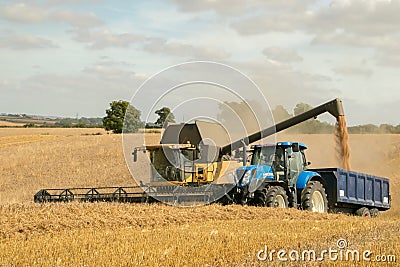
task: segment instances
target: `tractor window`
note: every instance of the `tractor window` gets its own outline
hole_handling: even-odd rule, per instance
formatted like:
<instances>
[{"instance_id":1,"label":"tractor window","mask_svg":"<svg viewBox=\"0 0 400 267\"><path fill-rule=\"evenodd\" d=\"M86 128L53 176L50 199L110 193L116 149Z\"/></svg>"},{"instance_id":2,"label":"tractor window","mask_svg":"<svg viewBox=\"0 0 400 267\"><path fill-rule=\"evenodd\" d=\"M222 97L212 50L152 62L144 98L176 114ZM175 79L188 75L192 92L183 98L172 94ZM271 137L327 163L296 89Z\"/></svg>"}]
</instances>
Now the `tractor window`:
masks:
<instances>
[{"instance_id":1,"label":"tractor window","mask_svg":"<svg viewBox=\"0 0 400 267\"><path fill-rule=\"evenodd\" d=\"M278 157L283 160L283 152L282 148L278 147L278 148L267 146L266 147L262 147L254 151L251 163L251 165L265 165L272 166L273 163L276 158L277 157Z\"/></svg>"},{"instance_id":2,"label":"tractor window","mask_svg":"<svg viewBox=\"0 0 400 267\"><path fill-rule=\"evenodd\" d=\"M302 160L304 168L305 167L307 167L307 162L306 157L303 149L301 152L302 156Z\"/></svg>"},{"instance_id":3,"label":"tractor window","mask_svg":"<svg viewBox=\"0 0 400 267\"><path fill-rule=\"evenodd\" d=\"M289 158L290 170L290 176L293 180L293 178L297 178L300 173L303 169L303 157L301 152L293 152L292 154L291 152L291 157Z\"/></svg>"}]
</instances>

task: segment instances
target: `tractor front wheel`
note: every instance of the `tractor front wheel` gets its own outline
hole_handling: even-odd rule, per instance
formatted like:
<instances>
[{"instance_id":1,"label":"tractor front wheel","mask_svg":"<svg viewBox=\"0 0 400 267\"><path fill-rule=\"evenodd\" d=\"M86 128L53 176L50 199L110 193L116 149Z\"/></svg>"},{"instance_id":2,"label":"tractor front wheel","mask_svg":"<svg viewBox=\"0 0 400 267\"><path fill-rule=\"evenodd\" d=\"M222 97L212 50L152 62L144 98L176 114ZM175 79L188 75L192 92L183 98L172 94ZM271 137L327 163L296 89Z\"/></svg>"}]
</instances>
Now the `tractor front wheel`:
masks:
<instances>
[{"instance_id":1,"label":"tractor front wheel","mask_svg":"<svg viewBox=\"0 0 400 267\"><path fill-rule=\"evenodd\" d=\"M280 186L271 186L266 192L266 206L269 207L288 208L288 197L284 188Z\"/></svg>"},{"instance_id":2,"label":"tractor front wheel","mask_svg":"<svg viewBox=\"0 0 400 267\"><path fill-rule=\"evenodd\" d=\"M303 209L306 210L314 212L322 213L326 213L328 209L328 205L327 196L324 188L322 184L318 181L310 181L307 185L303 190L301 194L301 204Z\"/></svg>"}]
</instances>

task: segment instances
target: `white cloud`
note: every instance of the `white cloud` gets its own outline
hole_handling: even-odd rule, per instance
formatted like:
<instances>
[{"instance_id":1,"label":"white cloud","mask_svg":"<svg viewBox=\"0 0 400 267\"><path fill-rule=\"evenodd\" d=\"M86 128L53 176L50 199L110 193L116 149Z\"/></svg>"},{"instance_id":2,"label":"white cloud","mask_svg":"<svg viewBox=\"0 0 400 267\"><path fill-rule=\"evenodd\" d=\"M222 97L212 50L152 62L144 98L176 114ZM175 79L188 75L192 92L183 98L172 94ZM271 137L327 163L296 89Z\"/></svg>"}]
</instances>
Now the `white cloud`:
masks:
<instances>
[{"instance_id":1,"label":"white cloud","mask_svg":"<svg viewBox=\"0 0 400 267\"><path fill-rule=\"evenodd\" d=\"M333 32L338 29L344 30L344 32L357 34L365 36L373 35L380 36L393 33L399 33L400 16L398 16L398 11L400 8L400 1L396 0L392 1L360 0L345 1L343 0L335 1L328 7L320 9L312 13L312 18L309 22L310 24L306 26L313 31L317 30L320 32Z\"/></svg>"},{"instance_id":2,"label":"white cloud","mask_svg":"<svg viewBox=\"0 0 400 267\"><path fill-rule=\"evenodd\" d=\"M381 51L376 52L374 56L374 59L378 65L389 66L398 69L400 65L400 47L396 48L398 49L389 49Z\"/></svg>"},{"instance_id":3,"label":"white cloud","mask_svg":"<svg viewBox=\"0 0 400 267\"><path fill-rule=\"evenodd\" d=\"M72 31L75 35L74 39L77 41L87 43L89 44L91 48L96 49L102 49L112 47L122 47L126 48L145 39L145 37L143 36L130 33L115 33L107 29L101 30L92 31L88 29L84 29L80 28L82 29L77 29Z\"/></svg>"},{"instance_id":4,"label":"white cloud","mask_svg":"<svg viewBox=\"0 0 400 267\"><path fill-rule=\"evenodd\" d=\"M129 64L121 62L109 61L102 61L94 65L84 68L82 72L89 75L97 77L101 77L101 79L108 81L120 83L122 81L136 80L141 79L135 72L126 69Z\"/></svg>"},{"instance_id":5,"label":"white cloud","mask_svg":"<svg viewBox=\"0 0 400 267\"><path fill-rule=\"evenodd\" d=\"M258 11L255 15L236 20L232 25L239 33L246 34L259 34L274 31L286 32L299 30L311 33L330 33L340 30L349 33L364 35L377 35L381 36L385 34L396 33L399 31L400 17L397 12L400 8L400 1L396 0L390 1L360 0L345 1L345 0L332 1L331 5L321 7L314 10L307 9L307 3L303 3L302 8L296 9L292 7L277 9L272 12L269 6L260 6ZM303 2L301 1L292 1L295 2Z\"/></svg>"},{"instance_id":6,"label":"white cloud","mask_svg":"<svg viewBox=\"0 0 400 267\"><path fill-rule=\"evenodd\" d=\"M66 116L72 116L78 112L81 116L101 116L110 101L117 99L123 99L128 100L132 95L133 88L137 88L146 78L124 67L117 62L114 62L114 66L108 66L106 62L100 62L94 65L84 68L81 72L57 74L53 73L37 74L20 81L3 80L0 84L0 90L4 97L0 98L0 105L4 111L8 112L42 114L48 114Z\"/></svg>"},{"instance_id":7,"label":"white cloud","mask_svg":"<svg viewBox=\"0 0 400 267\"><path fill-rule=\"evenodd\" d=\"M50 21L58 22L62 22L77 27L93 27L98 26L103 24L102 20L99 19L95 14L90 12L84 13L80 13L68 10L64 10L60 11L57 11L50 13L48 17Z\"/></svg>"},{"instance_id":8,"label":"white cloud","mask_svg":"<svg viewBox=\"0 0 400 267\"><path fill-rule=\"evenodd\" d=\"M277 9L273 11L261 8L252 15L241 17L232 21L230 26L242 35L263 35L277 32L281 32L289 35L298 32L310 35L312 40L311 44L318 45L330 46L332 50L339 49L338 46L360 47L373 50L370 57L374 57L376 62L381 65L392 66L399 66L400 62L396 55L400 50L400 16L397 14L400 9L400 0L382 0L378 1L372 0L338 0L332 1L330 5L320 5L313 8L295 10L290 8L284 9Z\"/></svg>"},{"instance_id":9,"label":"white cloud","mask_svg":"<svg viewBox=\"0 0 400 267\"><path fill-rule=\"evenodd\" d=\"M74 11L66 10L53 10L46 8L38 6L29 5L24 3L19 3L13 5L1 7L0 10L0 17L4 19L12 22L25 23L29 24L34 23L52 23L50 22L66 23L66 24L78 27L90 27L102 25L103 21L94 14L90 12L84 13Z\"/></svg>"},{"instance_id":10,"label":"white cloud","mask_svg":"<svg viewBox=\"0 0 400 267\"><path fill-rule=\"evenodd\" d=\"M305 101L313 105L321 103L332 98L340 97L343 93L339 90L334 88L331 78L323 75L313 74L296 70L290 64L282 64L270 61L254 61L250 62L235 63L233 65L248 75L260 88L269 102L271 106L284 105L287 107L292 107L301 101Z\"/></svg>"},{"instance_id":11,"label":"white cloud","mask_svg":"<svg viewBox=\"0 0 400 267\"><path fill-rule=\"evenodd\" d=\"M38 49L49 48L58 48L59 46L50 40L36 36L30 35L28 34L20 35L10 34L12 35L1 37L0 38L0 47L3 48L8 48L16 50Z\"/></svg>"},{"instance_id":12,"label":"white cloud","mask_svg":"<svg viewBox=\"0 0 400 267\"><path fill-rule=\"evenodd\" d=\"M400 53L400 30L399 34L393 35L375 36L369 35L365 36L340 32L330 33L323 33L319 34L312 40L312 44L321 45L319 44L327 45L332 47L339 46L350 46L355 48L372 49L374 50L374 54L371 57L380 65L396 67L400 66L400 57L396 56Z\"/></svg>"},{"instance_id":13,"label":"white cloud","mask_svg":"<svg viewBox=\"0 0 400 267\"><path fill-rule=\"evenodd\" d=\"M243 35L247 35L262 34L270 32L294 32L297 30L301 29L305 19L303 13L279 12L280 13L261 14L233 22L231 25L237 32Z\"/></svg>"},{"instance_id":14,"label":"white cloud","mask_svg":"<svg viewBox=\"0 0 400 267\"><path fill-rule=\"evenodd\" d=\"M297 54L298 53L294 50L289 48L277 47L267 47L261 52L269 59L278 61L283 62L298 62L303 60L303 58Z\"/></svg>"},{"instance_id":15,"label":"white cloud","mask_svg":"<svg viewBox=\"0 0 400 267\"><path fill-rule=\"evenodd\" d=\"M335 73L340 74L346 76L362 76L369 77L373 75L373 70L369 68L363 67L362 67L342 66L340 67L336 67L332 69Z\"/></svg>"},{"instance_id":16,"label":"white cloud","mask_svg":"<svg viewBox=\"0 0 400 267\"><path fill-rule=\"evenodd\" d=\"M182 43L175 41L168 41L164 39L160 38L148 38L147 42L144 46L144 50L154 53L161 53L165 55L172 56L176 56L188 58L192 59L213 60L220 60L229 57L229 54L225 50L215 47L211 45L207 46L203 46L193 45L189 43Z\"/></svg>"},{"instance_id":17,"label":"white cloud","mask_svg":"<svg viewBox=\"0 0 400 267\"><path fill-rule=\"evenodd\" d=\"M215 1L211 0L194 0L190 1L182 0L175 0L175 2L178 6L181 11L188 12L193 12L214 11L222 15L243 15L244 13L251 12L258 9L286 10L300 10L305 8L310 3L314 2L314 0L296 1L291 1L271 0L267 1L261 0L251 0L247 1L237 0L221 0Z\"/></svg>"},{"instance_id":18,"label":"white cloud","mask_svg":"<svg viewBox=\"0 0 400 267\"><path fill-rule=\"evenodd\" d=\"M30 6L23 3L19 3L11 6L7 6L0 8L0 16L4 19L11 21L23 23L38 23L44 21L45 17L48 16L48 11L45 10L41 8L37 7Z\"/></svg>"}]
</instances>

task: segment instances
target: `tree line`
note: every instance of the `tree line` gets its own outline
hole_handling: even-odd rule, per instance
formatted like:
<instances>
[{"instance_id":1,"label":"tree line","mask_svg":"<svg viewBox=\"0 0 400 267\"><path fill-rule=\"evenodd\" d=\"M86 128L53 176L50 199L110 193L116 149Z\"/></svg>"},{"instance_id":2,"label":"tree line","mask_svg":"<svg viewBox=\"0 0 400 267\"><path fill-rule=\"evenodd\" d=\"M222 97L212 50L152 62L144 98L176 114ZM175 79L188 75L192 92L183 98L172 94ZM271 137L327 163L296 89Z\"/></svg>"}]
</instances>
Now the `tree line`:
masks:
<instances>
[{"instance_id":1,"label":"tree line","mask_svg":"<svg viewBox=\"0 0 400 267\"><path fill-rule=\"evenodd\" d=\"M316 133L332 133L334 130L334 125L321 121L317 119L310 119L300 124L288 129L288 132L309 134ZM375 125L373 124L364 124L366 125L349 126L347 127L350 134L400 134L400 124L396 126L388 124ZM289 118L300 114L313 108L314 107L306 103L298 103L295 107L291 115L281 104L275 107L272 112L276 122L282 121Z\"/></svg>"},{"instance_id":2,"label":"tree line","mask_svg":"<svg viewBox=\"0 0 400 267\"><path fill-rule=\"evenodd\" d=\"M125 122L125 132L136 132L141 128L161 128L167 124L175 122L175 116L168 107L164 107L154 112L160 117L153 123L145 123L140 120L141 111L130 105L129 102L120 100L110 103L110 108L106 110L107 116L103 118L103 126L106 130L110 130L116 133L121 133ZM318 119L310 119L286 130L289 133L310 134L327 133L333 133L335 125L329 123ZM219 106L220 111L217 118L223 121L228 121L232 110L238 114L244 122L248 122L252 111L247 103L230 102L226 102ZM376 125L372 124L361 125L348 127L349 134L367 134L365 133L376 134L386 133L393 134L400 134L400 124L396 126L387 124ZM276 123L290 118L312 109L314 107L306 103L298 103L294 108L291 114L284 106L278 105L272 110L272 114ZM231 109L228 112L227 106Z\"/></svg>"},{"instance_id":3,"label":"tree line","mask_svg":"<svg viewBox=\"0 0 400 267\"><path fill-rule=\"evenodd\" d=\"M219 120L226 122L237 115L232 114L232 109L243 122L247 129L252 129L251 121L255 119L254 112L265 110L256 102L245 103L231 102L227 101L219 105L220 112L218 116ZM317 117L317 119L311 119L285 130L289 133L310 134L333 133L335 125L324 121L320 121ZM400 134L400 124L396 126L387 124L376 125L372 124L353 126L348 127L348 132L351 134L384 134L382 133L391 134ZM289 112L283 105L278 105L272 109L272 113L275 123L278 123L312 109L314 107L306 103L299 103L294 107L293 112Z\"/></svg>"},{"instance_id":4,"label":"tree line","mask_svg":"<svg viewBox=\"0 0 400 267\"><path fill-rule=\"evenodd\" d=\"M154 113L159 116L154 123L141 121L141 111L131 105L128 101L119 100L110 102L110 106L106 111L106 116L102 118L87 118L83 117L78 119L68 118L63 118L52 124L41 125L41 127L85 128L103 128L114 133L131 132L137 132L142 128L163 128L166 124L175 122L175 116L168 107L162 107ZM228 122L232 116L232 110L237 113L241 120L247 123L253 119L255 111L251 109L258 104L253 102L250 109L249 104L242 102L225 102L219 106L219 113L217 117L221 122ZM333 133L335 125L329 123L318 119L311 119L285 130L289 133L311 134L324 133ZM380 134L384 133L393 134L400 134L400 125L380 124L382 125L366 124L364 125L350 126L347 131L351 134ZM312 109L314 107L306 103L298 103L294 108L292 113L287 110L284 106L279 105L272 109L272 114L276 123L290 118ZM39 126L32 123L24 125L24 127L37 127Z\"/></svg>"}]
</instances>

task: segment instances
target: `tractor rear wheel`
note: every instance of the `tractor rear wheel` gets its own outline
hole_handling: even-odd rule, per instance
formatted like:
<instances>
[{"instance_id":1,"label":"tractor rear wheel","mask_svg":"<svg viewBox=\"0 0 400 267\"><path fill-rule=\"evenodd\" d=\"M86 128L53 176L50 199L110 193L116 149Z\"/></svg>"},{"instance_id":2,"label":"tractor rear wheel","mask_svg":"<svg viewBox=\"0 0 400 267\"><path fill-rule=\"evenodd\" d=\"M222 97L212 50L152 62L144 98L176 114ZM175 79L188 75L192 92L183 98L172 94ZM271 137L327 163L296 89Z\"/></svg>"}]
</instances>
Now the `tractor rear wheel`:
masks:
<instances>
[{"instance_id":1,"label":"tractor rear wheel","mask_svg":"<svg viewBox=\"0 0 400 267\"><path fill-rule=\"evenodd\" d=\"M321 213L326 213L328 209L328 205L327 196L324 188L322 184L318 181L310 181L307 185L303 190L301 194L301 205L304 210Z\"/></svg>"},{"instance_id":2,"label":"tractor rear wheel","mask_svg":"<svg viewBox=\"0 0 400 267\"><path fill-rule=\"evenodd\" d=\"M280 186L271 186L266 192L266 206L269 207L288 208L288 197L284 188Z\"/></svg>"},{"instance_id":3,"label":"tractor rear wheel","mask_svg":"<svg viewBox=\"0 0 400 267\"><path fill-rule=\"evenodd\" d=\"M371 215L370 210L366 207L363 207L359 208L358 211L357 209L355 213L357 216L366 217L371 217Z\"/></svg>"}]
</instances>

